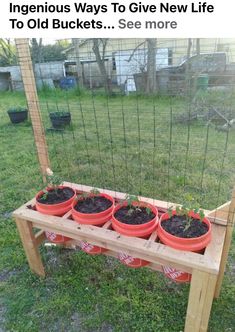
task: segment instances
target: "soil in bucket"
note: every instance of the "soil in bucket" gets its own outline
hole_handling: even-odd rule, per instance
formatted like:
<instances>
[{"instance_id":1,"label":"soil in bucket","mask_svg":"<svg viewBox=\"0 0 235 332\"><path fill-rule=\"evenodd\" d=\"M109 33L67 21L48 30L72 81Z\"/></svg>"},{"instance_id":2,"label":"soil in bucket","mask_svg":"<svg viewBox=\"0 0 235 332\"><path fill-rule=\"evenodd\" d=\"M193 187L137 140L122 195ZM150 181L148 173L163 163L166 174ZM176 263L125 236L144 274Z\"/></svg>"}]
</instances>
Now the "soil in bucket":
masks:
<instances>
[{"instance_id":1,"label":"soil in bucket","mask_svg":"<svg viewBox=\"0 0 235 332\"><path fill-rule=\"evenodd\" d=\"M89 214L102 212L106 210L112 206L112 202L106 198L102 196L96 196L92 197L88 197L82 200L79 200L75 206L73 208L79 212Z\"/></svg>"},{"instance_id":2,"label":"soil in bucket","mask_svg":"<svg viewBox=\"0 0 235 332\"><path fill-rule=\"evenodd\" d=\"M188 222L186 216L186 215L181 216L173 215L167 220L162 223L162 228L167 232L175 236L182 238L196 238L201 236L207 233L208 229L208 225L202 222L199 222L199 220L192 217L191 218L189 227L186 226Z\"/></svg>"},{"instance_id":3,"label":"soil in bucket","mask_svg":"<svg viewBox=\"0 0 235 332\"><path fill-rule=\"evenodd\" d=\"M114 215L116 219L123 223L131 225L139 225L147 223L155 217L155 214L151 211L149 212L146 207L140 207L133 209L128 206L123 206L125 207L121 207Z\"/></svg>"},{"instance_id":4,"label":"soil in bucket","mask_svg":"<svg viewBox=\"0 0 235 332\"><path fill-rule=\"evenodd\" d=\"M63 188L54 189L47 191L47 193L46 194L41 196L38 198L37 199L38 202L42 204L58 204L64 202L68 200L74 196L74 192L72 189L65 187Z\"/></svg>"}]
</instances>

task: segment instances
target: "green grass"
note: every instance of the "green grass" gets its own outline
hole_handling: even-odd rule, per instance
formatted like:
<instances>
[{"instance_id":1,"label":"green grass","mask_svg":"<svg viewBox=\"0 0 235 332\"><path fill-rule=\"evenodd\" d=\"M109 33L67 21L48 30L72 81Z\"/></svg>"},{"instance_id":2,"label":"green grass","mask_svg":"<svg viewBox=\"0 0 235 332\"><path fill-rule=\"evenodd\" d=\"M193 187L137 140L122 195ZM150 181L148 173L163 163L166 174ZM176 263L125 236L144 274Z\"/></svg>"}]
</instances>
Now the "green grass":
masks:
<instances>
[{"instance_id":1,"label":"green grass","mask_svg":"<svg viewBox=\"0 0 235 332\"><path fill-rule=\"evenodd\" d=\"M29 270L14 222L10 215L13 210L32 197L43 186L38 165L30 122L17 125L10 124L6 110L12 106L25 106L26 102L24 96L19 93L0 93L0 228L1 232L0 285L1 298L0 308L4 315L0 320L6 331L85 331L131 331L135 332L168 331L178 332L183 330L189 285L174 285L158 273L152 273L146 269L134 270L125 268L114 259L102 257L91 257L79 251L71 251L55 248L41 248L45 263L47 276L44 280L34 276ZM229 200L234 181L235 149L235 131L230 131L228 136L223 132L217 132L213 126L207 127L204 122L198 120L190 126L183 124L172 124L171 119L188 110L188 102L182 98L171 98L157 96L153 98L131 96L127 97L116 96L108 100L104 95L97 94L93 96L87 91L43 91L39 94L43 122L45 129L50 128L48 112L54 109L70 111L72 115L72 125L63 132L46 131L46 135L52 168L66 180L84 184L147 196L181 203L190 194L202 207L211 209ZM233 240L230 255L230 261L223 285L221 297L214 302L208 331L215 332L234 331L235 322L234 315L234 264L235 248ZM234 96L226 99L227 107L233 102ZM217 99L210 97L209 102Z\"/></svg>"}]
</instances>

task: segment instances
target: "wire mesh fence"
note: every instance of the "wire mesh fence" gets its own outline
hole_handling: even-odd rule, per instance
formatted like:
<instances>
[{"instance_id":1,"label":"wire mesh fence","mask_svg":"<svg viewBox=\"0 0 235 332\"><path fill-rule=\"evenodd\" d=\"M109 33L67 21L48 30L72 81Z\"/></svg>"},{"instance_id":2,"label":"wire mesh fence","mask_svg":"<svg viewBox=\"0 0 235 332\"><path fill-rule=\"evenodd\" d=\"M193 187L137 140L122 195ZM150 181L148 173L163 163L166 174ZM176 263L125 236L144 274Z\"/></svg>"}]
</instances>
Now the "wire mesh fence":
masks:
<instances>
[{"instance_id":1,"label":"wire mesh fence","mask_svg":"<svg viewBox=\"0 0 235 332\"><path fill-rule=\"evenodd\" d=\"M230 198L233 181L234 146L233 142L234 96L233 53L234 46L231 40L221 43L209 40L168 40L154 40L154 63L151 69L151 58L148 57L151 50L147 40L83 40L66 51L68 59L64 64L65 72L69 69L68 83L72 76L78 80L78 86L52 89L46 85L42 86L40 103L52 164L53 170L62 174L69 180L95 186L171 201L183 202L190 195L202 206L208 208L216 207ZM52 127L50 121L50 114L57 111L71 114L71 125L59 130ZM53 69L48 62L49 77L53 77ZM96 55L97 41L101 60ZM103 73L99 61L103 63L106 69ZM81 74L77 73L80 67Z\"/></svg>"},{"instance_id":2,"label":"wire mesh fence","mask_svg":"<svg viewBox=\"0 0 235 332\"><path fill-rule=\"evenodd\" d=\"M96 39L80 40L76 39L64 52L66 60L58 62L35 63L33 67L39 96L39 104L53 171L60 174L67 180L93 186L181 203L191 197L204 208L214 208L230 198L234 179L234 128L235 124L234 97L234 70L235 42L230 39L217 40L209 39L160 39L156 40L142 39ZM22 85L22 76L15 80L12 73L12 87ZM62 126L62 120L69 125Z\"/></svg>"}]
</instances>

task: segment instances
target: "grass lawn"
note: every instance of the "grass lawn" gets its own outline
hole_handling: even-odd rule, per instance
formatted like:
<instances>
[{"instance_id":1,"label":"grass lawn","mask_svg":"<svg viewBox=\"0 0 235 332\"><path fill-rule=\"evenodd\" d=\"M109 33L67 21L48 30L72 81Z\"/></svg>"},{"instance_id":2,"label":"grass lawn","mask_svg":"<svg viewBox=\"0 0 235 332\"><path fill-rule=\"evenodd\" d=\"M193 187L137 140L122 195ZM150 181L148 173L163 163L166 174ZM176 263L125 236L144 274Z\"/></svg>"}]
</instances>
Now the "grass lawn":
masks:
<instances>
[{"instance_id":1,"label":"grass lawn","mask_svg":"<svg viewBox=\"0 0 235 332\"><path fill-rule=\"evenodd\" d=\"M63 249L42 247L42 254L45 261L47 277L43 280L30 273L11 213L16 208L34 196L43 186L38 165L30 122L17 125L10 124L6 110L10 106L27 104L22 93L0 93L0 226L1 232L0 243L1 247L0 264L0 331L58 331L111 332L115 331L152 332L160 331L178 332L183 330L189 286L173 284L161 274L150 272L146 269L133 270L124 267L116 260L104 257L91 257L79 251L71 251ZM156 97L152 98L131 96L127 97L116 96L108 100L104 96L85 93L79 96L74 92L51 92L45 91L40 94L40 102L52 169L68 181L182 203L188 198L192 199L203 208L212 209L230 199L232 187L235 181L234 175L235 155L235 129L228 133L215 130L213 125L207 126L205 121L199 119L190 124L175 123L174 119L180 114L190 111L188 102L182 98ZM235 247L234 240L230 252L229 262L220 298L214 302L209 325L209 332L228 332L235 331L235 275L234 267ZM72 125L61 132L50 131L49 110L71 111ZM234 96L227 99L225 95L220 107L228 107L234 102ZM209 103L216 103L215 95Z\"/></svg>"}]
</instances>

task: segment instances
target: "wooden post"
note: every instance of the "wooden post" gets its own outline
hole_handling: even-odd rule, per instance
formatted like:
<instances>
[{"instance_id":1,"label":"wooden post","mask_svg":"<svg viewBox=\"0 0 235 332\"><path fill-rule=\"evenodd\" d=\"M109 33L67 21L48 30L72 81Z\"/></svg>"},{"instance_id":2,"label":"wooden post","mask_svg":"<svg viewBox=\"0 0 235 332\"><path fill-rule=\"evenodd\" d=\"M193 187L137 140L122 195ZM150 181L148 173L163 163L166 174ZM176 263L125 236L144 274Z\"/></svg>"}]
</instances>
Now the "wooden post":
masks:
<instances>
[{"instance_id":1,"label":"wooden post","mask_svg":"<svg viewBox=\"0 0 235 332\"><path fill-rule=\"evenodd\" d=\"M29 113L31 118L33 129L38 158L42 174L43 174L43 179L45 182L45 176L47 168L50 168L50 165L44 129L42 123L38 98L35 80L29 46L28 39L15 39L17 49L19 58L19 62L21 70L24 87L27 100Z\"/></svg>"},{"instance_id":2,"label":"wooden post","mask_svg":"<svg viewBox=\"0 0 235 332\"><path fill-rule=\"evenodd\" d=\"M210 315L211 308L213 300L213 298L216 282L216 276L203 271L194 270L192 274L192 278L190 287L190 291L189 295L187 312L185 324L185 332L206 332Z\"/></svg>"},{"instance_id":3,"label":"wooden post","mask_svg":"<svg viewBox=\"0 0 235 332\"><path fill-rule=\"evenodd\" d=\"M231 203L230 203L228 215L225 238L224 242L222 255L221 260L219 273L218 275L216 287L214 297L217 298L219 297L223 279L224 274L228 257L230 245L231 245L232 238L233 228L235 221L235 187L233 190Z\"/></svg>"},{"instance_id":4,"label":"wooden post","mask_svg":"<svg viewBox=\"0 0 235 332\"><path fill-rule=\"evenodd\" d=\"M32 271L40 276L44 277L45 273L44 269L38 249L38 238L36 238L33 232L32 223L29 221L17 218L15 220L22 242L28 261L29 264Z\"/></svg>"}]
</instances>

